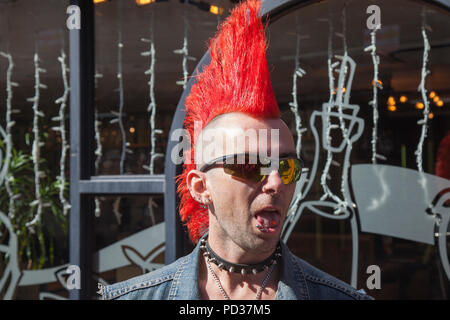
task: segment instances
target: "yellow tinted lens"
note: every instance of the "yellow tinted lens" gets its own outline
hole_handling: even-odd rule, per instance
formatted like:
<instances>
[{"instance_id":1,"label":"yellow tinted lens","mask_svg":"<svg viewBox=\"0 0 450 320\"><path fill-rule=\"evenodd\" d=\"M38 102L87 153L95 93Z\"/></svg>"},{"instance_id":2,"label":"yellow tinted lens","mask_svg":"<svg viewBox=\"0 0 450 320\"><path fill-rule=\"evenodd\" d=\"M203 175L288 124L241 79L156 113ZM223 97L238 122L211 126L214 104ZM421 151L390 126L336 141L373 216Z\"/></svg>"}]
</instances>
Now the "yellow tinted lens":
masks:
<instances>
[{"instance_id":1,"label":"yellow tinted lens","mask_svg":"<svg viewBox=\"0 0 450 320\"><path fill-rule=\"evenodd\" d=\"M280 175L282 180L284 184L290 184L298 180L299 175L300 167L298 163L298 160L294 159L286 159L288 160L284 160L280 161L279 168Z\"/></svg>"}]
</instances>

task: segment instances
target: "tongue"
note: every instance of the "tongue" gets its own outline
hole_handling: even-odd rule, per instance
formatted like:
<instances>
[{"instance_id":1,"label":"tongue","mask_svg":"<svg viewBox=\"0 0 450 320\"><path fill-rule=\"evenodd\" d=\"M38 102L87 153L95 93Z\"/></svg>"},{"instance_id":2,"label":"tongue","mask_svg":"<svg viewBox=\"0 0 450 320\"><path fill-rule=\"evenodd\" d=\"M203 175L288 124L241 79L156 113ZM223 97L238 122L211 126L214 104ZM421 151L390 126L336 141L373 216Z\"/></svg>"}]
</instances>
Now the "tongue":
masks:
<instances>
[{"instance_id":1,"label":"tongue","mask_svg":"<svg viewBox=\"0 0 450 320\"><path fill-rule=\"evenodd\" d=\"M279 215L274 211L259 211L255 216L256 219L260 225L265 227L266 228L276 227L279 223L280 219Z\"/></svg>"}]
</instances>

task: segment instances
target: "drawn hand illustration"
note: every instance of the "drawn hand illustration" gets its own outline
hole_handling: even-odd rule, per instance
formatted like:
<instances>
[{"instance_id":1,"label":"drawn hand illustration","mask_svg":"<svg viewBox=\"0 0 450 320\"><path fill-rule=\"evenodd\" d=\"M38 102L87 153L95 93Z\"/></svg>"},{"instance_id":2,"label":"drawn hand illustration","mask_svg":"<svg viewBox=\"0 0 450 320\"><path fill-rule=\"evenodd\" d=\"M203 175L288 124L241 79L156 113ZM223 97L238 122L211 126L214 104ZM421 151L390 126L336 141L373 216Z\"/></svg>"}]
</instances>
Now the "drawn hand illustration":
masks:
<instances>
[{"instance_id":1,"label":"drawn hand illustration","mask_svg":"<svg viewBox=\"0 0 450 320\"><path fill-rule=\"evenodd\" d=\"M344 55L341 59L339 71L338 87L334 101L323 103L321 111L314 111L310 118L310 125L314 138L315 148L314 160L302 198L304 198L310 189L315 178L319 162L319 149L323 149L329 151L325 166L320 183L324 191L324 195L318 201L307 201L301 202L299 198L291 207L283 233L283 240L287 241L298 220L305 209L327 218L340 220L350 218L352 234L352 252L353 258L352 262L351 285L356 287L357 279L358 244L358 228L354 210L355 206L350 193L348 174L350 167L350 157L353 144L361 137L364 127L364 120L358 117L359 106L349 104L352 82L356 64L350 56ZM340 190L342 195L334 194L327 185L326 178L328 176L329 166L337 155L343 155L343 162L340 166L341 172ZM322 134L320 139L317 127L317 122L321 124ZM340 139L331 139L333 138L340 137Z\"/></svg>"}]
</instances>

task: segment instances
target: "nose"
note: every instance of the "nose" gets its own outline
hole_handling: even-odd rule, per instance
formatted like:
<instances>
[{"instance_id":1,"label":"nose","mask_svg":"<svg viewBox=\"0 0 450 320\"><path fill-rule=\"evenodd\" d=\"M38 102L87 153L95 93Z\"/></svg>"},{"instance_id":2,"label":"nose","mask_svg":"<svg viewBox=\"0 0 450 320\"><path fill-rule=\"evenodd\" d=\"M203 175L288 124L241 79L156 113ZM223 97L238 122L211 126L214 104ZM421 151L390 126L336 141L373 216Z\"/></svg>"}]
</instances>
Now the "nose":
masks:
<instances>
[{"instance_id":1,"label":"nose","mask_svg":"<svg viewBox=\"0 0 450 320\"><path fill-rule=\"evenodd\" d=\"M279 173L278 170L272 170L268 176L267 176L262 188L262 191L266 193L274 194L278 194L280 192L283 185L283 182Z\"/></svg>"}]
</instances>

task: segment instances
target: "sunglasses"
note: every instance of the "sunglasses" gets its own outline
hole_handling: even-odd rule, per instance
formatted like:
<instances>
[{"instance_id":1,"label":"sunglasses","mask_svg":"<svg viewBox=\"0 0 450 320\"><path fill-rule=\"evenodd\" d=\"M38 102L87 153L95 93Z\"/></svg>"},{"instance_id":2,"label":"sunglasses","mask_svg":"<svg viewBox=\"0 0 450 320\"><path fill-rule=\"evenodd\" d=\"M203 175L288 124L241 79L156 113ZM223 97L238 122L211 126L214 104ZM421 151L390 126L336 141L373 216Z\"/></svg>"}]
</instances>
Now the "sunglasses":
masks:
<instances>
[{"instance_id":1,"label":"sunglasses","mask_svg":"<svg viewBox=\"0 0 450 320\"><path fill-rule=\"evenodd\" d=\"M296 157L290 156L277 159L273 159L266 157L262 157L252 154L235 154L231 155L223 156L212 160L200 168L200 172L205 172L218 165L222 165L225 173L235 177L256 182L263 182L272 170L270 170L278 164L278 171L282 181L285 185L297 182L300 178L303 166L302 161ZM273 164L275 160L277 163Z\"/></svg>"}]
</instances>

